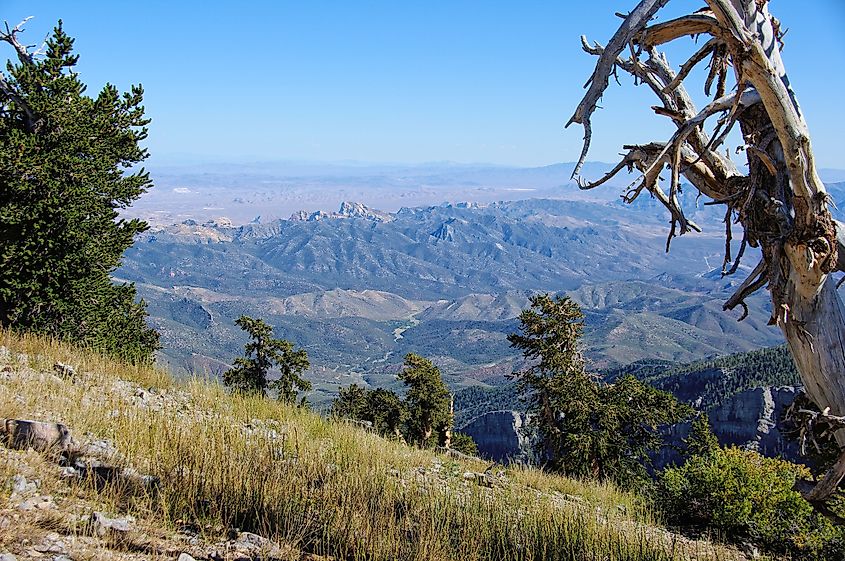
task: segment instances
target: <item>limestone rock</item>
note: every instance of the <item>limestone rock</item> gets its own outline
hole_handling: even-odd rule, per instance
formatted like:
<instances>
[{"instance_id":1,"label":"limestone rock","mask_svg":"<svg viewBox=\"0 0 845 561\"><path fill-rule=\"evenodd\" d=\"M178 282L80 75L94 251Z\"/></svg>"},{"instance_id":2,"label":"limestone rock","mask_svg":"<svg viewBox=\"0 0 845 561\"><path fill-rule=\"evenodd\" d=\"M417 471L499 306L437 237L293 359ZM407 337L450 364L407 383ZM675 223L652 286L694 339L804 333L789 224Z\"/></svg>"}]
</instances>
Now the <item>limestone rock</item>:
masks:
<instances>
[{"instance_id":1,"label":"limestone rock","mask_svg":"<svg viewBox=\"0 0 845 561\"><path fill-rule=\"evenodd\" d=\"M29 420L11 419L5 419L2 428L7 445L12 448L21 449L31 448L40 452L54 451L59 452L67 450L73 442L69 429L61 423L52 423Z\"/></svg>"},{"instance_id":2,"label":"limestone rock","mask_svg":"<svg viewBox=\"0 0 845 561\"><path fill-rule=\"evenodd\" d=\"M91 528L93 533L97 536L102 538L108 535L119 536L128 534L132 529L135 519L131 516L111 518L100 512L94 512L90 519Z\"/></svg>"},{"instance_id":3,"label":"limestone rock","mask_svg":"<svg viewBox=\"0 0 845 561\"><path fill-rule=\"evenodd\" d=\"M48 495L43 495L27 499L18 505L18 509L23 511L38 510L50 510L56 507L52 497Z\"/></svg>"},{"instance_id":4,"label":"limestone rock","mask_svg":"<svg viewBox=\"0 0 845 561\"><path fill-rule=\"evenodd\" d=\"M242 532L233 540L227 542L227 549L238 555L253 559L285 559L293 556L295 550L289 546L283 547L273 541L256 534L249 532Z\"/></svg>"},{"instance_id":5,"label":"limestone rock","mask_svg":"<svg viewBox=\"0 0 845 561\"><path fill-rule=\"evenodd\" d=\"M52 532L44 537L41 542L37 544L33 547L37 552L42 553L65 554L67 550L67 546L59 534Z\"/></svg>"},{"instance_id":6,"label":"limestone rock","mask_svg":"<svg viewBox=\"0 0 845 561\"><path fill-rule=\"evenodd\" d=\"M806 463L808 459L800 455L797 441L782 434L778 426L783 414L800 391L800 387L785 386L781 387L762 387L750 389L730 397L707 412L713 432L722 446L735 446L756 451L767 457L781 457L793 462ZM666 444L654 458L655 467L662 468L668 465L679 463L682 459L675 447L681 447L690 430L690 422L675 424L667 430Z\"/></svg>"},{"instance_id":7,"label":"limestone rock","mask_svg":"<svg viewBox=\"0 0 845 561\"><path fill-rule=\"evenodd\" d=\"M72 378L76 373L75 368L70 365L60 362L56 362L53 367L54 371L60 376L64 378Z\"/></svg>"},{"instance_id":8,"label":"limestone rock","mask_svg":"<svg viewBox=\"0 0 845 561\"><path fill-rule=\"evenodd\" d=\"M12 477L12 493L18 495L27 495L35 493L39 485L39 481L28 481L24 475L17 474Z\"/></svg>"}]
</instances>

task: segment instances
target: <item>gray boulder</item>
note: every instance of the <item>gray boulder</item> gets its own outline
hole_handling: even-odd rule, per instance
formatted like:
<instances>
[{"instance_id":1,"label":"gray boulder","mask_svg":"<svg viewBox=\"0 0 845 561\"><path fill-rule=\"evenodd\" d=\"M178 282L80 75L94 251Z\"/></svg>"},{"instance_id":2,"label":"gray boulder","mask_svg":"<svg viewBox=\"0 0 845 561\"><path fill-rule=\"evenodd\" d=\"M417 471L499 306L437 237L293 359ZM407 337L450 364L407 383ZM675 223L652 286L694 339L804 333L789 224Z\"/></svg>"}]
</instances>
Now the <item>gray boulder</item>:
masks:
<instances>
[{"instance_id":1,"label":"gray boulder","mask_svg":"<svg viewBox=\"0 0 845 561\"><path fill-rule=\"evenodd\" d=\"M29 420L11 419L5 419L2 426L3 435L9 447L17 449L31 448L37 451L44 452L50 451L57 452L66 451L73 442L69 429L61 423L52 423Z\"/></svg>"}]
</instances>

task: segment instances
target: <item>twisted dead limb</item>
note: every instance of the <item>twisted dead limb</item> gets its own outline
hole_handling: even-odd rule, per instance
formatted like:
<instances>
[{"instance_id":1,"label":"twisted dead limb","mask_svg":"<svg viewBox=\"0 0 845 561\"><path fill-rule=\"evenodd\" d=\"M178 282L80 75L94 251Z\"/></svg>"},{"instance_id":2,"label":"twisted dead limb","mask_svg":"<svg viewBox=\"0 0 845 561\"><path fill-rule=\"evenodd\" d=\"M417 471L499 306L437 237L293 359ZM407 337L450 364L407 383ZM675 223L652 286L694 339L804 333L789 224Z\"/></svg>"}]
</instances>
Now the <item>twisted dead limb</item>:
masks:
<instances>
[{"instance_id":1,"label":"twisted dead limb","mask_svg":"<svg viewBox=\"0 0 845 561\"><path fill-rule=\"evenodd\" d=\"M730 217L743 228L743 241L730 269L730 238L726 243L725 274L737 271L747 246L761 249L761 261L725 304L725 310L743 307L742 319L748 315L746 297L767 286L772 299L773 323L782 328L809 396L823 410L828 408L833 416L845 416L845 311L829 273L845 270L845 227L833 221L827 208L828 197L816 171L809 133L780 56L780 23L769 14L766 0L706 0L707 9L651 26L649 22L667 2L642 0L624 20L606 47L582 40L584 50L598 58L585 94L566 126L579 122L585 130L584 145L572 177L577 177L589 151L592 129L590 119L610 80L620 70L633 76L636 84L647 85L661 103L653 108L658 115L669 117L677 128L669 140L625 147L628 151L608 175L594 182L578 179L582 188L595 188L623 169L636 169L643 175L622 196L629 203L646 189L668 209L672 218L669 237L698 229L686 220L678 201L681 175L714 203L726 205L726 237L732 237ZM708 39L675 73L658 47L686 36L708 35ZM694 67L710 56L710 68L703 87L707 96L714 94L707 106L698 112L684 86ZM717 151L737 124L742 134L748 174L741 173L728 155ZM833 471L818 487L813 500L823 499L838 484L843 472ZM668 194L659 186L659 174L667 165L672 173ZM845 427L834 431L840 446L845 446ZM719 117L712 135L705 131L706 121Z\"/></svg>"},{"instance_id":2,"label":"twisted dead limb","mask_svg":"<svg viewBox=\"0 0 845 561\"><path fill-rule=\"evenodd\" d=\"M26 129L31 132L39 126L39 118L32 108L5 78L1 73L0 75L0 106L4 113L10 111L9 101L22 112L22 116ZM8 23L4 23L5 31L0 31L0 41L9 43L14 49L20 61L24 64L30 66L34 64L33 56L29 51L29 47L20 43L16 36L23 31L24 26L33 16L26 18L11 29Z\"/></svg>"}]
</instances>

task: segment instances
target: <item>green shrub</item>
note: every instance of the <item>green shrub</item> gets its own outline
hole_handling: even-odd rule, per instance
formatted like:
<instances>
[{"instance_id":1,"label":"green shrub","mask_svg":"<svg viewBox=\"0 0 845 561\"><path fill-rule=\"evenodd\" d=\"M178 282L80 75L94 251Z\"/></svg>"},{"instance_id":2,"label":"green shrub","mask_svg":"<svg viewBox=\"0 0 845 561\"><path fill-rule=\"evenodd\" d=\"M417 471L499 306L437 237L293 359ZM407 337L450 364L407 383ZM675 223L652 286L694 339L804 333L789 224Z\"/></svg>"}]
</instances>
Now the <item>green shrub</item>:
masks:
<instances>
[{"instance_id":1,"label":"green shrub","mask_svg":"<svg viewBox=\"0 0 845 561\"><path fill-rule=\"evenodd\" d=\"M451 448L457 451L468 455L477 456L479 455L477 445L473 438L468 434L457 432L453 432L451 439Z\"/></svg>"},{"instance_id":2,"label":"green shrub","mask_svg":"<svg viewBox=\"0 0 845 561\"><path fill-rule=\"evenodd\" d=\"M668 469L661 475L658 487L657 502L669 522L681 525L702 525L715 530L734 541L750 540L771 551L823 559L827 552L839 547L841 535L827 520L814 513L812 506L793 488L797 479L809 477L809 471L804 467L783 460L764 457L754 452L731 447L693 456L681 467Z\"/></svg>"}]
</instances>

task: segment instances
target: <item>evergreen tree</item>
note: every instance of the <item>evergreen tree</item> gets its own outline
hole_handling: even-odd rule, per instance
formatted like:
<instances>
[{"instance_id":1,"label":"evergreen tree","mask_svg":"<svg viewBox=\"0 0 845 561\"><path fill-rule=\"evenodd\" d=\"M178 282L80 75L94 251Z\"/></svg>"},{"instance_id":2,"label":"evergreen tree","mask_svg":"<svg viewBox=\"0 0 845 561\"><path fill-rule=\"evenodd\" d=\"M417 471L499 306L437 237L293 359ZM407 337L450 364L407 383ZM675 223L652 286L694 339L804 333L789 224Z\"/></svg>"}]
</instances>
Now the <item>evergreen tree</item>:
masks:
<instances>
[{"instance_id":1,"label":"evergreen tree","mask_svg":"<svg viewBox=\"0 0 845 561\"><path fill-rule=\"evenodd\" d=\"M399 396L394 392L382 388L378 388L367 392L366 407L366 419L373 423L373 427L381 435L400 437L402 428L407 418L407 411L405 405Z\"/></svg>"},{"instance_id":2,"label":"evergreen tree","mask_svg":"<svg viewBox=\"0 0 845 561\"><path fill-rule=\"evenodd\" d=\"M683 441L686 448L686 454L688 457L697 456L706 456L721 448L720 447L718 440L711 428L708 415L705 413L701 413L692 421L689 435Z\"/></svg>"},{"instance_id":3,"label":"evergreen tree","mask_svg":"<svg viewBox=\"0 0 845 561\"><path fill-rule=\"evenodd\" d=\"M134 284L114 284L109 276L119 265L123 252L132 245L135 236L149 227L142 220L119 218L120 213L152 185L145 170L125 171L147 159L147 151L138 145L148 136L142 103L143 91L140 85L123 94L108 83L95 98L85 95L85 86L74 71L79 56L73 54L73 39L63 32L61 20L47 41L44 55L35 55L18 41L19 27L0 34L0 39L14 47L18 63L9 62L0 78L0 273L0 326L41 333L91 345L101 351L133 362L150 361L158 345L158 334L146 325L146 305L136 300Z\"/></svg>"},{"instance_id":4,"label":"evergreen tree","mask_svg":"<svg viewBox=\"0 0 845 561\"><path fill-rule=\"evenodd\" d=\"M459 432L454 432L451 439L451 444L450 448L457 451L468 455L477 456L479 455L477 444L471 436L467 434Z\"/></svg>"},{"instance_id":5,"label":"evergreen tree","mask_svg":"<svg viewBox=\"0 0 845 561\"><path fill-rule=\"evenodd\" d=\"M333 401L331 411L334 416L372 423L373 430L383 436L390 436L401 437L407 416L404 401L394 392L381 388L366 390L355 383L345 388L340 388L337 398Z\"/></svg>"},{"instance_id":6,"label":"evergreen tree","mask_svg":"<svg viewBox=\"0 0 845 561\"><path fill-rule=\"evenodd\" d=\"M250 335L251 341L245 345L245 356L236 358L234 362L234 367L223 373L224 384L237 392L249 393L266 396L268 388L275 390L280 401L291 404L295 402L298 391L309 391L312 385L300 375L310 367L306 351L302 349L294 350L293 344L286 340L272 338L273 328L260 319L256 319L243 315L234 322ZM279 379L272 381L268 380L268 374L274 366L282 373ZM300 403L305 404L304 396Z\"/></svg>"},{"instance_id":7,"label":"evergreen tree","mask_svg":"<svg viewBox=\"0 0 845 561\"><path fill-rule=\"evenodd\" d=\"M531 307L520 314L521 334L511 334L508 339L513 346L520 349L532 365L526 370L516 374L520 379L522 388L528 395L531 418L530 425L539 434L538 451L552 469L577 477L607 479L630 486L647 480L648 452L658 449L662 441L658 429L660 425L677 422L692 412L690 408L677 402L671 394L654 389L628 375L620 377L612 384L607 384L586 371L585 362L578 346L583 330L583 315L577 304L567 297L538 294L530 299Z\"/></svg>"},{"instance_id":8,"label":"evergreen tree","mask_svg":"<svg viewBox=\"0 0 845 561\"><path fill-rule=\"evenodd\" d=\"M337 417L356 420L367 420L368 411L367 394L367 390L356 384L352 384L344 388L339 388L338 395L332 403L331 410L331 414Z\"/></svg>"},{"instance_id":9,"label":"evergreen tree","mask_svg":"<svg viewBox=\"0 0 845 561\"><path fill-rule=\"evenodd\" d=\"M450 409L450 393L442 378L440 371L431 361L413 353L409 353L405 358L403 369L398 376L409 388L405 400L408 416L407 424L409 440L419 445L427 445L436 431L439 440L443 440L453 421Z\"/></svg>"}]
</instances>

